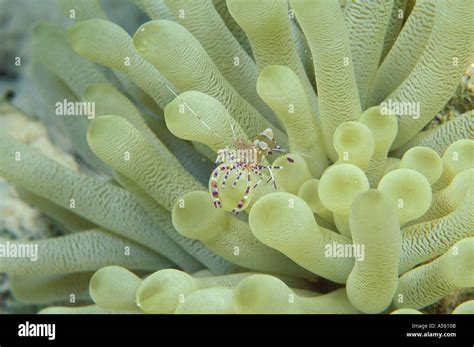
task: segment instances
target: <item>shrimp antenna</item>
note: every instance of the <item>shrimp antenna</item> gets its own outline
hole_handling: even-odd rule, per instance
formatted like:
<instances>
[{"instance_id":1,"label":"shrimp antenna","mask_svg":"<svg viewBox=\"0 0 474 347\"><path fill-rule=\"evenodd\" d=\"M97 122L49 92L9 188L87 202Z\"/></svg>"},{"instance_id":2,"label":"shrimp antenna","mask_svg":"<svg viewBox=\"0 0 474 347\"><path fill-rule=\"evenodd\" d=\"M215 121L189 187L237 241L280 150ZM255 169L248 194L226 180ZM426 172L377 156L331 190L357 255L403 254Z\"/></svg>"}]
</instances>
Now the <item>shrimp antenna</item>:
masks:
<instances>
[{"instance_id":1,"label":"shrimp antenna","mask_svg":"<svg viewBox=\"0 0 474 347\"><path fill-rule=\"evenodd\" d=\"M235 131L233 126L232 123L231 119L229 117L229 123L233 136L234 141L238 140L237 139Z\"/></svg>"},{"instance_id":2,"label":"shrimp antenna","mask_svg":"<svg viewBox=\"0 0 474 347\"><path fill-rule=\"evenodd\" d=\"M177 99L181 101L181 102L192 114L196 116L199 121L209 130L215 135L216 135L222 139L224 138L219 134L210 128L198 114L180 98L180 96L175 92L167 85L166 86L166 87ZM231 128L234 135L235 137L235 134L232 126L231 124Z\"/></svg>"},{"instance_id":3,"label":"shrimp antenna","mask_svg":"<svg viewBox=\"0 0 474 347\"><path fill-rule=\"evenodd\" d=\"M268 168L268 169L270 173L271 178L274 188L277 189L276 183L275 181L275 177L271 169L272 168Z\"/></svg>"}]
</instances>

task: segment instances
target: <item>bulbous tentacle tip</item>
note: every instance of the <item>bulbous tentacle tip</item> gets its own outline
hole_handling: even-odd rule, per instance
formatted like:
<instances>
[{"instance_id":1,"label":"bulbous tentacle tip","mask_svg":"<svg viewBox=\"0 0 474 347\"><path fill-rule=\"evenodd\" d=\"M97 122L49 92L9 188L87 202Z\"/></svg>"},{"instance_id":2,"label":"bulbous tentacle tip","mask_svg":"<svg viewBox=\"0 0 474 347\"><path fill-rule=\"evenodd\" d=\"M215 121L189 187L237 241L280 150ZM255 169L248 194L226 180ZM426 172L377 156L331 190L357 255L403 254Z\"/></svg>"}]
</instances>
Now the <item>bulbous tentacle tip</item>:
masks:
<instances>
[{"instance_id":1,"label":"bulbous tentacle tip","mask_svg":"<svg viewBox=\"0 0 474 347\"><path fill-rule=\"evenodd\" d=\"M474 237L468 237L456 243L451 250L452 264L456 269L453 274L456 277L454 281L459 287L474 287Z\"/></svg>"},{"instance_id":2,"label":"bulbous tentacle tip","mask_svg":"<svg viewBox=\"0 0 474 347\"><path fill-rule=\"evenodd\" d=\"M397 307L411 307L417 309L422 308L434 303L443 297L456 290L467 288L472 288L474 285L474 268L472 265L474 262L474 237L467 237L458 242L449 250L441 256L430 262L415 268L407 272L400 277L397 290L392 303Z\"/></svg>"},{"instance_id":3,"label":"bulbous tentacle tip","mask_svg":"<svg viewBox=\"0 0 474 347\"><path fill-rule=\"evenodd\" d=\"M87 55L87 51L90 47L90 40L98 33L102 32L105 30L113 28L121 28L107 20L99 19L90 19L83 21L77 22L70 27L67 31L67 39L72 48L80 55Z\"/></svg>"},{"instance_id":4,"label":"bulbous tentacle tip","mask_svg":"<svg viewBox=\"0 0 474 347\"><path fill-rule=\"evenodd\" d=\"M109 93L114 92L118 93L117 89L110 83L92 83L85 89L83 97L86 100L90 100L90 99L94 100L99 98L103 93Z\"/></svg>"},{"instance_id":5,"label":"bulbous tentacle tip","mask_svg":"<svg viewBox=\"0 0 474 347\"><path fill-rule=\"evenodd\" d=\"M366 191L359 193L354 199L352 203L352 209L351 209L354 213L359 211L365 214L375 208L379 212L383 210L395 210L395 205L394 201L390 197L390 196L382 191L374 189L371 189Z\"/></svg>"},{"instance_id":6,"label":"bulbous tentacle tip","mask_svg":"<svg viewBox=\"0 0 474 347\"><path fill-rule=\"evenodd\" d=\"M433 150L427 147L417 146L407 151L403 156L400 163L400 168L412 169L420 173L425 176L430 184L432 185L438 181L441 176L443 169L443 163L441 157Z\"/></svg>"},{"instance_id":7,"label":"bulbous tentacle tip","mask_svg":"<svg viewBox=\"0 0 474 347\"><path fill-rule=\"evenodd\" d=\"M137 306L135 300L135 293L142 281L140 278L125 268L118 266L108 266L102 268L95 272L90 281L89 286L89 292L92 299L96 304L104 308L115 310L137 310Z\"/></svg>"},{"instance_id":8,"label":"bulbous tentacle tip","mask_svg":"<svg viewBox=\"0 0 474 347\"><path fill-rule=\"evenodd\" d=\"M94 149L96 143L104 141L110 135L111 125L113 122L122 121L126 121L121 118L117 116L113 115L102 115L104 116L97 117L92 120L89 126L87 133L87 140L92 149Z\"/></svg>"},{"instance_id":9,"label":"bulbous tentacle tip","mask_svg":"<svg viewBox=\"0 0 474 347\"><path fill-rule=\"evenodd\" d=\"M423 313L417 310L410 308L400 308L402 309L397 309L389 313L392 314L405 314L403 315L410 314L423 314Z\"/></svg>"},{"instance_id":10,"label":"bulbous tentacle tip","mask_svg":"<svg viewBox=\"0 0 474 347\"><path fill-rule=\"evenodd\" d=\"M150 35L150 29L149 29L152 24L151 22L147 22L139 27L132 37L132 41L135 48L139 53L143 53L147 52L147 47L151 44L149 39Z\"/></svg>"},{"instance_id":11,"label":"bulbous tentacle tip","mask_svg":"<svg viewBox=\"0 0 474 347\"><path fill-rule=\"evenodd\" d=\"M234 291L233 300L233 307L236 312L244 314L273 313L290 313L290 308L297 305L290 304L289 301L293 292L284 282L277 278L269 275L261 274L257 274L244 279L238 284Z\"/></svg>"},{"instance_id":12,"label":"bulbous tentacle tip","mask_svg":"<svg viewBox=\"0 0 474 347\"><path fill-rule=\"evenodd\" d=\"M289 238L293 228L305 226L309 224L317 226L311 209L304 200L297 196L286 192L275 192L266 195L260 199L253 205L249 215L249 224L253 233L260 239L272 238L272 234L288 233Z\"/></svg>"},{"instance_id":13,"label":"bulbous tentacle tip","mask_svg":"<svg viewBox=\"0 0 474 347\"><path fill-rule=\"evenodd\" d=\"M369 183L365 174L360 168L355 165L349 164L338 164L330 167L324 172L318 186L318 193L322 203L326 208L335 213L342 215L348 215L353 200L359 193L369 189Z\"/></svg>"},{"instance_id":14,"label":"bulbous tentacle tip","mask_svg":"<svg viewBox=\"0 0 474 347\"><path fill-rule=\"evenodd\" d=\"M299 189L303 183L312 178L310 170L304 158L298 154L290 153L281 156L274 161L272 166L278 169L273 173L276 188L292 194L297 195Z\"/></svg>"},{"instance_id":15,"label":"bulbous tentacle tip","mask_svg":"<svg viewBox=\"0 0 474 347\"><path fill-rule=\"evenodd\" d=\"M380 181L377 189L384 192L390 196L397 205L397 209L401 226L410 221L420 217L429 209L432 199L432 193L430 184L426 177L414 170L410 169L396 169L386 174Z\"/></svg>"},{"instance_id":16,"label":"bulbous tentacle tip","mask_svg":"<svg viewBox=\"0 0 474 347\"><path fill-rule=\"evenodd\" d=\"M164 44L163 38L173 34L176 30L185 30L182 26L177 23L167 20L153 20L147 22L140 26L134 34L132 38L133 43L135 47L139 53L151 53L153 49L166 49L163 47L157 46L158 43Z\"/></svg>"},{"instance_id":17,"label":"bulbous tentacle tip","mask_svg":"<svg viewBox=\"0 0 474 347\"><path fill-rule=\"evenodd\" d=\"M262 0L258 1L246 0L230 0L226 1L228 9L232 16L238 23L242 27L247 31L264 30L265 28L274 24L274 18L285 16L288 10L288 5L286 1L280 0Z\"/></svg>"},{"instance_id":18,"label":"bulbous tentacle tip","mask_svg":"<svg viewBox=\"0 0 474 347\"><path fill-rule=\"evenodd\" d=\"M286 75L290 75L294 73L289 67L281 65L270 65L265 67L260 71L259 76L257 82L257 91L259 90L264 91L268 91L270 87L278 88L279 84L278 82L282 83L287 82Z\"/></svg>"},{"instance_id":19,"label":"bulbous tentacle tip","mask_svg":"<svg viewBox=\"0 0 474 347\"><path fill-rule=\"evenodd\" d=\"M229 218L233 218L225 211L214 207L212 198L208 192L200 191L194 191L186 194L176 202L172 210L172 222L177 231L184 236L194 239L205 240L211 239L216 235L227 229Z\"/></svg>"},{"instance_id":20,"label":"bulbous tentacle tip","mask_svg":"<svg viewBox=\"0 0 474 347\"><path fill-rule=\"evenodd\" d=\"M472 111L424 132L424 128L452 98L470 54L468 31L458 29L469 17L472 0L434 1L401 1L371 2L327 0L240 0L214 1L168 0L162 1L130 0L152 18L131 36L120 26L108 20L98 1L59 0L63 11L76 22L69 28L43 22L33 29L32 50L35 60L34 77L48 105L60 100L96 102L97 117L90 121L84 117L54 117L55 126L63 127L77 154L95 171L114 176L120 187L62 166L0 130L0 174L29 194L35 204L76 232L51 239L31 241L39 245L42 255L37 262L6 256L0 263L0 269L12 275L11 289L18 300L50 302L77 287L96 305L77 307L51 307L39 313L109 314L113 313L357 313L421 314L420 310L454 291L474 286L473 188L474 154ZM233 273L238 267L299 278L319 276L346 287L325 295L304 298L286 279L265 274ZM234 159L216 160L217 171L187 143L214 161L219 150L248 145L260 153L256 164ZM224 276L193 277L189 275L203 266ZM452 313L474 313L474 300L461 303ZM414 105L414 109L393 112L394 103ZM362 258L345 253L364 244ZM406 6L403 22L393 15ZM97 68L96 63L112 70L116 77ZM248 221L231 215L248 211ZM143 280L124 267L147 274ZM124 257L122 249L129 249L133 257ZM275 139L281 147L268 145ZM14 247L24 241L10 241ZM74 8L76 17L67 12Z\"/></svg>"},{"instance_id":21,"label":"bulbous tentacle tip","mask_svg":"<svg viewBox=\"0 0 474 347\"><path fill-rule=\"evenodd\" d=\"M453 310L452 314L474 314L474 300L469 300L464 302L459 305Z\"/></svg>"},{"instance_id":22,"label":"bulbous tentacle tip","mask_svg":"<svg viewBox=\"0 0 474 347\"><path fill-rule=\"evenodd\" d=\"M147 313L151 313L155 314L162 313L174 313L180 301L187 295L197 290L196 280L186 273L175 269L164 269L156 272L147 277L140 285L136 292L136 301L141 310Z\"/></svg>"},{"instance_id":23,"label":"bulbous tentacle tip","mask_svg":"<svg viewBox=\"0 0 474 347\"><path fill-rule=\"evenodd\" d=\"M85 22L79 22L70 27L68 31L67 30L67 35L68 41L73 49L78 52L83 51L87 46L84 41L83 38L83 34L87 27L87 23Z\"/></svg>"}]
</instances>

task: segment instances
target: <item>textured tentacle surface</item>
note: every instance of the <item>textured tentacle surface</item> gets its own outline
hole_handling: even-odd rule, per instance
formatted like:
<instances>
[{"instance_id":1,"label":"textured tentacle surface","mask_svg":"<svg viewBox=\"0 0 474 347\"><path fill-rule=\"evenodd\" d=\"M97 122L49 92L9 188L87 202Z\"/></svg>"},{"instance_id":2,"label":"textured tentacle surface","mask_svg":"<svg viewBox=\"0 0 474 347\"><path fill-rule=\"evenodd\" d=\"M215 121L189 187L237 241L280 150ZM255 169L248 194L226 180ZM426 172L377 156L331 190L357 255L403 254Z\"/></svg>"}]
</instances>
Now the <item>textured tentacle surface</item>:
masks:
<instances>
[{"instance_id":1,"label":"textured tentacle surface","mask_svg":"<svg viewBox=\"0 0 474 347\"><path fill-rule=\"evenodd\" d=\"M366 172L371 187L375 187L381 178L385 168L390 147L396 136L398 128L398 124L395 116L391 115L385 115L381 113L381 108L377 107L373 107L365 110L359 121L368 127L372 132L375 144L374 151L369 161Z\"/></svg>"},{"instance_id":2,"label":"textured tentacle surface","mask_svg":"<svg viewBox=\"0 0 474 347\"><path fill-rule=\"evenodd\" d=\"M114 176L122 186L126 187L127 189L148 213L158 227L166 233L189 254L216 274L222 274L229 273L235 270L236 266L226 261L211 251L199 241L187 238L180 235L173 226L171 218L171 213L150 196L150 195L134 182L125 176L115 172ZM201 268L200 264L193 264L193 270Z\"/></svg>"},{"instance_id":3,"label":"textured tentacle surface","mask_svg":"<svg viewBox=\"0 0 474 347\"><path fill-rule=\"evenodd\" d=\"M106 83L107 79L98 70L93 64L80 58L68 44L67 36L62 27L51 24L41 24L35 30L32 42L33 53L36 58L53 73L64 81L69 87L79 98L82 97L84 91L90 83Z\"/></svg>"},{"instance_id":4,"label":"textured tentacle surface","mask_svg":"<svg viewBox=\"0 0 474 347\"><path fill-rule=\"evenodd\" d=\"M8 134L1 134L0 141L2 152L0 159L0 174L21 185L33 193L46 198L61 206L71 210L75 213L115 233L146 245L181 263L179 256L183 256L183 265L190 258L165 234L154 227L152 220L135 200L124 190L116 186L104 183L82 174L76 173L53 161L35 152L26 146L13 139ZM15 153L20 153L21 160L15 160Z\"/></svg>"},{"instance_id":5,"label":"textured tentacle surface","mask_svg":"<svg viewBox=\"0 0 474 347\"><path fill-rule=\"evenodd\" d=\"M416 268L406 273L400 278L397 293L394 299L394 305L397 307L423 308L437 301L444 296L457 289L472 287L474 286L474 268L472 265L474 261L474 237L469 237L458 242L447 252L432 262Z\"/></svg>"},{"instance_id":6,"label":"textured tentacle surface","mask_svg":"<svg viewBox=\"0 0 474 347\"><path fill-rule=\"evenodd\" d=\"M257 240L250 230L248 224L233 217L223 210L215 209L212 205L212 198L205 192L193 192L183 197L184 201L181 207L177 204L173 210L173 223L177 230L184 236L201 240L215 252L230 261L243 267L255 270L282 274L299 277L311 277L310 273L302 269L280 253ZM201 223L196 223L196 216L201 216Z\"/></svg>"},{"instance_id":7,"label":"textured tentacle surface","mask_svg":"<svg viewBox=\"0 0 474 347\"><path fill-rule=\"evenodd\" d=\"M177 199L189 190L199 190L203 188L190 174L181 167L169 165L166 157L161 156L140 132L124 119L116 116L101 116L93 121L88 133L88 141L93 151L116 170L136 182L167 209L171 209Z\"/></svg>"},{"instance_id":8,"label":"textured tentacle surface","mask_svg":"<svg viewBox=\"0 0 474 347\"><path fill-rule=\"evenodd\" d=\"M394 0L390 17L384 39L383 52L382 50L381 60L385 59L384 58L391 49L392 46L396 40L402 26L405 13L406 7L408 0Z\"/></svg>"},{"instance_id":9,"label":"textured tentacle surface","mask_svg":"<svg viewBox=\"0 0 474 347\"><path fill-rule=\"evenodd\" d=\"M349 299L356 308L365 313L376 313L384 311L390 305L398 283L398 265L401 247L401 235L397 217L396 206L389 196L379 191L370 190L357 196L352 206L350 217L350 226L353 241L355 245L364 245L364 259L356 262L347 280L347 291Z\"/></svg>"},{"instance_id":10,"label":"textured tentacle surface","mask_svg":"<svg viewBox=\"0 0 474 347\"><path fill-rule=\"evenodd\" d=\"M171 11L166 5L163 0L128 0L132 3L138 7L144 12L152 19L161 19L172 20L174 17Z\"/></svg>"},{"instance_id":11,"label":"textured tentacle surface","mask_svg":"<svg viewBox=\"0 0 474 347\"><path fill-rule=\"evenodd\" d=\"M319 196L318 189L320 181L317 179L311 179L302 184L297 195L304 200L308 205L312 209L313 213L320 217L325 221L330 224L334 224L333 213L327 209L321 201ZM319 220L317 224L320 224ZM321 226L325 227L324 225Z\"/></svg>"},{"instance_id":12,"label":"textured tentacle surface","mask_svg":"<svg viewBox=\"0 0 474 347\"><path fill-rule=\"evenodd\" d=\"M313 58L318 94L318 100L325 146L328 155L332 161L337 161L337 154L333 146L333 135L338 125L345 121L357 121L361 114L361 109L353 65L348 31L345 26L340 6L338 1L316 0L293 0L291 3L297 19L307 39Z\"/></svg>"},{"instance_id":13,"label":"textured tentacle surface","mask_svg":"<svg viewBox=\"0 0 474 347\"><path fill-rule=\"evenodd\" d=\"M233 297L233 308L237 313L252 314L266 314L270 313L291 314L348 314L361 313L349 302L345 289L341 288L330 293L314 297L302 297L276 277L260 274L262 275L254 275L242 280L234 290Z\"/></svg>"},{"instance_id":14,"label":"textured tentacle surface","mask_svg":"<svg viewBox=\"0 0 474 347\"><path fill-rule=\"evenodd\" d=\"M462 139L464 140L459 140L451 144L446 150L442 157L443 165L443 171L440 178L433 187L433 191L438 191L448 186L456 176L458 174L466 170L474 168L474 139Z\"/></svg>"},{"instance_id":15,"label":"textured tentacle surface","mask_svg":"<svg viewBox=\"0 0 474 347\"><path fill-rule=\"evenodd\" d=\"M351 242L349 238L318 226L314 219L312 211L301 198L288 193L275 193L263 197L252 207L249 217L249 224L253 234L263 243L278 250L303 267L316 274L338 283L345 283L354 263L354 258L326 257L326 245L337 244L345 245Z\"/></svg>"},{"instance_id":16,"label":"textured tentacle surface","mask_svg":"<svg viewBox=\"0 0 474 347\"><path fill-rule=\"evenodd\" d=\"M319 178L324 170L327 166L327 160L321 128L314 115L311 105L311 101L304 92L304 87L297 75L289 67L272 65L264 68L260 74L257 84L257 90L260 96L275 112L285 127L289 141L290 151L301 154L310 168L312 175Z\"/></svg>"},{"instance_id":17,"label":"textured tentacle surface","mask_svg":"<svg viewBox=\"0 0 474 347\"><path fill-rule=\"evenodd\" d=\"M438 181L441 176L443 169L443 163L441 158L436 152L429 148L418 146L412 148L404 154L400 162L399 168L403 168L412 169L420 173L427 178L428 182L432 185Z\"/></svg>"},{"instance_id":18,"label":"textured tentacle surface","mask_svg":"<svg viewBox=\"0 0 474 347\"><path fill-rule=\"evenodd\" d=\"M345 23L348 29L355 75L361 104L364 108L370 84L375 75L382 52L385 34L389 23L393 5L393 0L387 1L367 1L353 0L348 2L344 10L344 17Z\"/></svg>"},{"instance_id":19,"label":"textured tentacle surface","mask_svg":"<svg viewBox=\"0 0 474 347\"><path fill-rule=\"evenodd\" d=\"M233 35L237 40L241 46L247 53L252 59L254 59L252 50L250 46L250 43L247 36L245 32L234 19L230 13L227 5L227 1L213 0L214 6L226 25Z\"/></svg>"},{"instance_id":20,"label":"textured tentacle surface","mask_svg":"<svg viewBox=\"0 0 474 347\"><path fill-rule=\"evenodd\" d=\"M286 0L264 0L260 1L242 0L230 0L226 2L233 17L246 32L251 44L253 53L260 72L266 67L272 65L280 65L287 66L296 73L304 88L304 93L310 102L311 109L313 113L318 113L317 99L299 56L293 40L293 31L291 23L289 19L288 4Z\"/></svg>"},{"instance_id":21,"label":"textured tentacle surface","mask_svg":"<svg viewBox=\"0 0 474 347\"><path fill-rule=\"evenodd\" d=\"M359 122L344 122L338 126L334 134L334 147L338 155L338 161L335 163L343 163L352 164L357 166L364 171L366 171L374 153L376 146L372 130L367 126Z\"/></svg>"},{"instance_id":22,"label":"textured tentacle surface","mask_svg":"<svg viewBox=\"0 0 474 347\"><path fill-rule=\"evenodd\" d=\"M71 233L79 231L93 229L97 227L97 226L86 219L82 218L70 210L60 206L47 199L32 193L21 187L17 186L15 189L21 198L23 200L33 205L38 206L43 213L59 223L59 224L65 228L65 233Z\"/></svg>"},{"instance_id":23,"label":"textured tentacle surface","mask_svg":"<svg viewBox=\"0 0 474 347\"><path fill-rule=\"evenodd\" d=\"M249 141L245 132L219 101L212 97L200 92L193 91L189 91L181 94L168 104L165 110L165 115L166 125L175 136L187 140L195 141L206 145L215 153L229 145L235 138Z\"/></svg>"},{"instance_id":24,"label":"textured tentacle surface","mask_svg":"<svg viewBox=\"0 0 474 347\"><path fill-rule=\"evenodd\" d=\"M36 5L0 24L1 54L8 52L0 71L0 160L0 311L35 310L37 305L59 304L39 312L46 314L186 314L275 313L298 314L389 313L396 314L449 313L472 313L473 276L474 233L474 123L471 109L473 85L472 41L467 28L474 0L127 0L58 0L63 20L47 9L47 15L71 27L45 23ZM31 34L31 53L10 24L32 19L40 23ZM43 100L36 108L36 88ZM7 12L20 7L7 2ZM15 95L7 91L12 81Z\"/></svg>"},{"instance_id":25,"label":"textured tentacle surface","mask_svg":"<svg viewBox=\"0 0 474 347\"><path fill-rule=\"evenodd\" d=\"M430 207L426 213L414 221L414 223L429 221L442 217L452 212L463 202L474 183L474 169L468 169L457 174L451 183L444 189L434 193L432 197L432 202Z\"/></svg>"},{"instance_id":26,"label":"textured tentacle surface","mask_svg":"<svg viewBox=\"0 0 474 347\"><path fill-rule=\"evenodd\" d=\"M275 174L275 181L278 189L297 195L302 184L312 178L311 171L303 157L297 154L290 153L280 157L273 162L273 166L281 168Z\"/></svg>"},{"instance_id":27,"label":"textured tentacle surface","mask_svg":"<svg viewBox=\"0 0 474 347\"><path fill-rule=\"evenodd\" d=\"M173 94L168 88L174 90L174 86L158 71L150 64L139 55L133 46L131 39L127 32L119 26L108 21L96 19L76 23L68 32L68 39L75 52L85 58L97 63L121 72L128 76L134 83L152 97L156 104L163 109L169 101L173 100Z\"/></svg>"},{"instance_id":28,"label":"textured tentacle surface","mask_svg":"<svg viewBox=\"0 0 474 347\"><path fill-rule=\"evenodd\" d=\"M429 209L432 199L432 192L429 182L425 176L414 170L410 169L404 169L400 168L392 171L385 175L379 183L377 189L386 193L397 205L397 212L401 226L422 216Z\"/></svg>"},{"instance_id":29,"label":"textured tentacle surface","mask_svg":"<svg viewBox=\"0 0 474 347\"><path fill-rule=\"evenodd\" d=\"M472 210L474 199L474 195L471 188L462 202L454 211L443 217L425 222L415 224L402 229L402 255L400 261L400 273L404 272L416 265L433 258L447 251L454 243L463 239L474 235L474 214Z\"/></svg>"},{"instance_id":30,"label":"textured tentacle surface","mask_svg":"<svg viewBox=\"0 0 474 347\"><path fill-rule=\"evenodd\" d=\"M405 144L393 152L393 155L400 158L407 150L415 146L423 146L431 148L436 151L441 156L451 144L459 140L466 139L474 139L474 119L473 112L469 111L439 126L429 130L421 132Z\"/></svg>"},{"instance_id":31,"label":"textured tentacle surface","mask_svg":"<svg viewBox=\"0 0 474 347\"><path fill-rule=\"evenodd\" d=\"M117 115L122 117L128 121L146 137L147 141L154 145L155 149L169 162L170 166L176 167L180 167L179 163L195 177L201 181L206 180L207 182L208 169L211 164L197 152L192 148L190 144L173 137L163 121L150 117L143 113L123 94L110 84L92 84L86 90L83 100L95 103L96 115Z\"/></svg>"},{"instance_id":32,"label":"textured tentacle surface","mask_svg":"<svg viewBox=\"0 0 474 347\"><path fill-rule=\"evenodd\" d=\"M185 301L179 304L175 312L177 314L230 314L235 313L232 306L233 291L231 288L221 287L217 287L213 288L209 288L196 291L187 297Z\"/></svg>"},{"instance_id":33,"label":"textured tentacle surface","mask_svg":"<svg viewBox=\"0 0 474 347\"><path fill-rule=\"evenodd\" d=\"M381 102L408 76L422 54L427 45L431 32L434 20L436 0L418 0L408 19L393 46L376 73L370 87L370 93L368 96L368 105L373 106Z\"/></svg>"},{"instance_id":34,"label":"textured tentacle surface","mask_svg":"<svg viewBox=\"0 0 474 347\"><path fill-rule=\"evenodd\" d=\"M436 8L436 15L433 26L433 30L426 48L416 65L405 80L385 100L397 103L417 103L419 107L419 114L403 114L407 112L398 112L397 116L399 120L399 130L396 138L392 146L393 150L398 148L415 136L436 114L452 96L460 80L468 60L474 52L468 32L459 32L456 28L469 20L470 12L465 10L469 7L470 0L464 1L441 1ZM421 86L443 85L443 88L432 90Z\"/></svg>"},{"instance_id":35,"label":"textured tentacle surface","mask_svg":"<svg viewBox=\"0 0 474 347\"><path fill-rule=\"evenodd\" d=\"M275 122L275 118L272 114L270 109L259 99L255 89L258 73L256 64L240 45L237 40L226 26L224 22L215 8L211 0L200 0L196 1L178 0L165 0L166 3L174 15L177 21L187 29L200 43L223 76L241 96L257 109L265 118L271 122ZM215 44L219 42L225 42L225 45Z\"/></svg>"}]
</instances>

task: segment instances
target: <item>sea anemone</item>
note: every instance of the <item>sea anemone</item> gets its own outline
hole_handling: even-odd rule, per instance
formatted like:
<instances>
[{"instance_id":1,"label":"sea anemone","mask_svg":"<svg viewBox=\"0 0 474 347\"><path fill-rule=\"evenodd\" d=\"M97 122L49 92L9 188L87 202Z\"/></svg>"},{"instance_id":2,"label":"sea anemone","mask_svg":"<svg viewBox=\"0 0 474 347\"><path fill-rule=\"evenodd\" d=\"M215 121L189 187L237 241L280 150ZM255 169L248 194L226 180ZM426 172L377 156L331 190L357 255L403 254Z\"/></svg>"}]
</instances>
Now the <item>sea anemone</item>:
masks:
<instances>
[{"instance_id":1,"label":"sea anemone","mask_svg":"<svg viewBox=\"0 0 474 347\"><path fill-rule=\"evenodd\" d=\"M0 131L0 175L15 186L20 196L60 224L60 236L38 240L2 240L0 271L9 274L11 290L19 301L50 306L41 313L417 313L456 291L474 287L474 126L471 103L464 112L433 128L432 122L452 99L473 56L472 38L464 25L471 20L472 0L390 0L384 1L340 0L129 0L151 18L131 35L109 19L97 0L59 0L63 12L76 23L68 28L45 22L34 29L32 77L50 110L49 121L62 130L80 161L80 169L64 165L4 131ZM12 255L13 250L37 248L37 259ZM461 304L455 311L472 313L472 300ZM250 151L257 156L250 160L234 152ZM79 115L78 106L93 112Z\"/></svg>"}]
</instances>

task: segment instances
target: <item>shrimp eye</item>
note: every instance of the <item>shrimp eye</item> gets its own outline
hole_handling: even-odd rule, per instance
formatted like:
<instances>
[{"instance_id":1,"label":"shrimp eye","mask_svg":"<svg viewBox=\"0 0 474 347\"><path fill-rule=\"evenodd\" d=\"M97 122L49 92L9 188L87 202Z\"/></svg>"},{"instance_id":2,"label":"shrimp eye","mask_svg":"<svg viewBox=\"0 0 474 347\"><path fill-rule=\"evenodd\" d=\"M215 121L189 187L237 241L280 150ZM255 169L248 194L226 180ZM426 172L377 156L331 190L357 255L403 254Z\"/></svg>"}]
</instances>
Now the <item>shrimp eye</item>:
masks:
<instances>
[{"instance_id":1,"label":"shrimp eye","mask_svg":"<svg viewBox=\"0 0 474 347\"><path fill-rule=\"evenodd\" d=\"M268 148L268 144L267 143L263 141L259 141L258 145L260 149L265 150L269 149Z\"/></svg>"}]
</instances>

